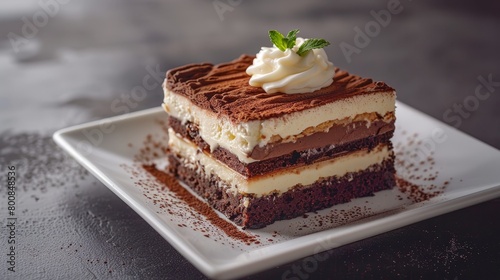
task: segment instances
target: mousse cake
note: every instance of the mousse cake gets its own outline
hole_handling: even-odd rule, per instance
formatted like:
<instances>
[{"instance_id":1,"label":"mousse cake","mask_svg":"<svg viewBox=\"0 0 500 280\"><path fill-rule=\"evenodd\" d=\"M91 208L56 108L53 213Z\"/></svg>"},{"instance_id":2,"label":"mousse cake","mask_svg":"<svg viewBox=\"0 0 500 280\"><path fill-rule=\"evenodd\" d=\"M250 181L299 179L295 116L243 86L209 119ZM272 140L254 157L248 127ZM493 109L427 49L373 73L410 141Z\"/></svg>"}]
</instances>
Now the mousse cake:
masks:
<instances>
[{"instance_id":1,"label":"mousse cake","mask_svg":"<svg viewBox=\"0 0 500 280\"><path fill-rule=\"evenodd\" d=\"M375 192L392 188L395 184L394 156L391 141L395 126L395 90L384 83L356 76L334 67L321 47L311 48L305 51L301 47L308 40L294 37L297 31L286 36L295 44L280 48L280 42L273 41L273 48L264 48L255 56L243 55L231 62L215 65L208 63L186 65L168 70L164 84L164 101L162 105L168 115L169 134L168 171L182 181L211 205L238 225L248 228L260 228L282 219L289 219L363 196L372 196Z\"/></svg>"}]
</instances>

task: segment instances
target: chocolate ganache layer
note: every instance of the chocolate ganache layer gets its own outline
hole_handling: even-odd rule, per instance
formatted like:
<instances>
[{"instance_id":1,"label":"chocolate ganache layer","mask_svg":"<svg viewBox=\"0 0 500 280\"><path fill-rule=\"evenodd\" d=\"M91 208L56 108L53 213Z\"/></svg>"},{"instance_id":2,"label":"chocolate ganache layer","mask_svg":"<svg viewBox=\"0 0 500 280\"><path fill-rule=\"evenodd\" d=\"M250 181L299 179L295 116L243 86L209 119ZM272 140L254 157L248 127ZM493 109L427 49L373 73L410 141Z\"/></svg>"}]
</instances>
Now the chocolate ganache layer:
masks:
<instances>
[{"instance_id":1,"label":"chocolate ganache layer","mask_svg":"<svg viewBox=\"0 0 500 280\"><path fill-rule=\"evenodd\" d=\"M168 90L188 98L192 103L201 108L212 112L219 116L224 116L233 122L238 123L277 117L313 108L343 99L359 95L367 95L395 90L383 82L375 82L371 79L361 77L349 74L348 72L337 69L334 78L334 82L329 86L310 93L298 94L273 93L269 94L259 87L253 87L249 85L250 76L245 73L246 68L252 64L253 56L243 55L231 62L215 65L209 63L197 64L191 64L172 69L167 72L165 85Z\"/></svg>"},{"instance_id":2,"label":"chocolate ganache layer","mask_svg":"<svg viewBox=\"0 0 500 280\"><path fill-rule=\"evenodd\" d=\"M334 126L327 132L318 132L308 136L301 138L295 143L281 143L269 144L264 147L255 147L252 153L252 158L259 160L248 164L243 163L233 154L221 147L217 147L214 151L211 152L211 156L222 162L237 172L248 177L252 177L287 168L307 165L319 161L328 159L361 149L366 147L370 149L381 143L386 143L391 147L390 141L394 131L394 120L388 123L381 120L377 120L372 122L369 127L365 121L354 122L344 126ZM192 142L208 154L210 153L210 147L201 137L195 124L188 122L184 124L179 120L173 117L168 117L168 123L171 128L182 137Z\"/></svg>"}]
</instances>

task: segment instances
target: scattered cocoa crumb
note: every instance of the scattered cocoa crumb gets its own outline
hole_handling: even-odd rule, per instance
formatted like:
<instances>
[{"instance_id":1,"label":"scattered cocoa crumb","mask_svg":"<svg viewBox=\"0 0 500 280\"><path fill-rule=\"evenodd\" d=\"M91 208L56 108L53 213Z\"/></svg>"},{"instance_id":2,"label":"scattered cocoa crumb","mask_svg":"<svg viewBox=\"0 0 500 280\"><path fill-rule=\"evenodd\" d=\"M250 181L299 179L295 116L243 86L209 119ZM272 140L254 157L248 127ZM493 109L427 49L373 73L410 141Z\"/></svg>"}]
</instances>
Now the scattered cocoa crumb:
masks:
<instances>
[{"instance_id":1,"label":"scattered cocoa crumb","mask_svg":"<svg viewBox=\"0 0 500 280\"><path fill-rule=\"evenodd\" d=\"M437 196L443 193L445 188L438 188L434 191L429 191L437 188L435 185L431 185L431 187L427 189L424 189L420 186L412 183L402 178L396 176L396 180L397 186L401 192L405 193L411 201L416 203L429 200L432 198Z\"/></svg>"},{"instance_id":2,"label":"scattered cocoa crumb","mask_svg":"<svg viewBox=\"0 0 500 280\"><path fill-rule=\"evenodd\" d=\"M320 231L331 228L340 226L365 218L372 216L376 214L370 207L366 206L361 207L355 206L348 209L343 209L331 208L325 213L317 214L319 213L310 214L308 220L304 220L297 223L290 223L289 228L293 229L292 233L299 235L306 235L311 233ZM321 211L325 212L326 210Z\"/></svg>"},{"instance_id":3,"label":"scattered cocoa crumb","mask_svg":"<svg viewBox=\"0 0 500 280\"><path fill-rule=\"evenodd\" d=\"M421 148L423 141L417 138L419 134L415 133L413 135L406 137L406 143L400 142L395 145L395 167L397 171L396 182L397 186L402 193L406 194L407 198L416 203L429 200L443 193L450 182L446 181L441 185L437 185L439 175L439 171L434 171L436 162L433 156L435 152L431 151L427 154L421 152L426 150ZM407 131L402 131L401 134L406 135ZM398 201L404 199L398 195ZM421 167L414 167L418 165Z\"/></svg>"},{"instance_id":4,"label":"scattered cocoa crumb","mask_svg":"<svg viewBox=\"0 0 500 280\"><path fill-rule=\"evenodd\" d=\"M168 138L168 128L166 122L162 120L156 120L156 122L161 128L162 135L158 136L156 135L148 134L143 141L143 147L139 151L134 157L134 161L143 164L150 164L154 160L166 155L168 149L166 145ZM133 147L130 144L129 147Z\"/></svg>"},{"instance_id":5,"label":"scattered cocoa crumb","mask_svg":"<svg viewBox=\"0 0 500 280\"><path fill-rule=\"evenodd\" d=\"M162 171L158 170L154 164L150 165L143 165L142 167L150 174L154 177L178 197L197 212L205 217L210 222L231 237L247 244L259 244L255 236L244 232L240 230L234 225L218 216L218 215L210 206L193 195L178 183L177 179Z\"/></svg>"}]
</instances>

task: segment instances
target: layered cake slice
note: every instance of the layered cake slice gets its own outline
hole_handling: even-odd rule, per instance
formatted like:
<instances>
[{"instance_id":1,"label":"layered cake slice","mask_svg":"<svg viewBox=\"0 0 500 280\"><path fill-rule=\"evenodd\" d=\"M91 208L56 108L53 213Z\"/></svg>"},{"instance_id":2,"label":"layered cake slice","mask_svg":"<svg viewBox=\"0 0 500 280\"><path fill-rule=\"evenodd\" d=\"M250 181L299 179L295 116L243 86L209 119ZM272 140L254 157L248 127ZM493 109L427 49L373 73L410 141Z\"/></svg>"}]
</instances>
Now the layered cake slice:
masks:
<instances>
[{"instance_id":1,"label":"layered cake slice","mask_svg":"<svg viewBox=\"0 0 500 280\"><path fill-rule=\"evenodd\" d=\"M359 77L333 67L322 48L301 48L307 41L290 32L286 37L295 42L282 50L274 40L273 48L263 48L256 57L244 55L228 63L220 64L192 64L168 70L164 86L164 100L163 107L168 114L169 134L169 171L207 201L211 205L239 225L249 228L260 228L279 220L292 218L337 204L348 202L354 198L372 195L378 191L394 187L394 157L390 140L394 131L395 113L395 90L384 83Z\"/></svg>"}]
</instances>

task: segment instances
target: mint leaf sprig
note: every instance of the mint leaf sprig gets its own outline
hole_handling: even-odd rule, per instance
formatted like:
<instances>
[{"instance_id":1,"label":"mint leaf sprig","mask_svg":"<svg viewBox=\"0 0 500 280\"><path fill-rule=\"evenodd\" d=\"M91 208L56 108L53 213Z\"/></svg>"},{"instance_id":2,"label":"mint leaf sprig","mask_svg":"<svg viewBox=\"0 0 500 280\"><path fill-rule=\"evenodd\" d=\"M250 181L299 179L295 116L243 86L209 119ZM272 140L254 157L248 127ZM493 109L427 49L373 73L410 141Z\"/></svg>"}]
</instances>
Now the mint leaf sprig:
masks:
<instances>
[{"instance_id":1,"label":"mint leaf sprig","mask_svg":"<svg viewBox=\"0 0 500 280\"><path fill-rule=\"evenodd\" d=\"M305 54L310 50L314 49L323 48L331 44L327 41L323 39L313 38L310 39L306 40L299 48L297 52L297 53L299 56L303 56Z\"/></svg>"},{"instance_id":2,"label":"mint leaf sprig","mask_svg":"<svg viewBox=\"0 0 500 280\"><path fill-rule=\"evenodd\" d=\"M296 29L289 32L285 38L284 35L279 32L275 30L270 30L269 32L269 36L271 41L276 47L282 51L284 51L289 48L290 50L295 45L296 41L296 35L299 31L300 30Z\"/></svg>"},{"instance_id":3,"label":"mint leaf sprig","mask_svg":"<svg viewBox=\"0 0 500 280\"><path fill-rule=\"evenodd\" d=\"M296 42L296 36L300 30L295 29L287 33L286 37L278 31L274 30L269 30L269 36L271 41L276 47L282 51L284 51L287 49L291 49L295 46ZM309 51L313 49L323 48L331 44L323 39L315 38L311 38L313 39L308 39L301 45L296 53L300 56L304 56Z\"/></svg>"}]
</instances>

